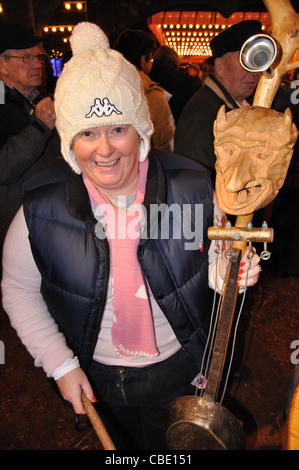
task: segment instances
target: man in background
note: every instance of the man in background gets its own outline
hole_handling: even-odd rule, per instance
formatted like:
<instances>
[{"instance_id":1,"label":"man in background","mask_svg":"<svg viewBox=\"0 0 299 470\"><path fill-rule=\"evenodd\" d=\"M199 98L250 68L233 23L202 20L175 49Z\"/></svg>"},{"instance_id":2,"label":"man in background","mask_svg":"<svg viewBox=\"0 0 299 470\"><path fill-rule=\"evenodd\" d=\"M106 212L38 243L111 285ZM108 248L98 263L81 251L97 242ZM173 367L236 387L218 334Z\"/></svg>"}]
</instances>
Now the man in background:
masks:
<instances>
[{"instance_id":1,"label":"man in background","mask_svg":"<svg viewBox=\"0 0 299 470\"><path fill-rule=\"evenodd\" d=\"M176 127L174 151L198 161L210 169L213 182L215 178L215 163L213 126L220 106L225 105L226 112L248 104L246 99L252 95L259 79L260 73L247 72L239 63L239 52L244 42L250 37L261 32L261 23L254 20L247 20L232 26L213 38L210 46L213 54L214 64L214 74L207 77L202 88L191 98L184 108Z\"/></svg>"},{"instance_id":2,"label":"man in background","mask_svg":"<svg viewBox=\"0 0 299 470\"><path fill-rule=\"evenodd\" d=\"M30 30L19 25L4 23L0 23L0 79L4 84L4 104L0 104L0 257L2 252L2 246L8 228L14 216L21 205L21 195L23 183L30 177L43 169L55 164L60 153L60 142L55 130L55 117L54 104L50 97L42 98L38 89L42 85L43 59L43 54L40 46L41 38L34 36Z\"/></svg>"}]
</instances>

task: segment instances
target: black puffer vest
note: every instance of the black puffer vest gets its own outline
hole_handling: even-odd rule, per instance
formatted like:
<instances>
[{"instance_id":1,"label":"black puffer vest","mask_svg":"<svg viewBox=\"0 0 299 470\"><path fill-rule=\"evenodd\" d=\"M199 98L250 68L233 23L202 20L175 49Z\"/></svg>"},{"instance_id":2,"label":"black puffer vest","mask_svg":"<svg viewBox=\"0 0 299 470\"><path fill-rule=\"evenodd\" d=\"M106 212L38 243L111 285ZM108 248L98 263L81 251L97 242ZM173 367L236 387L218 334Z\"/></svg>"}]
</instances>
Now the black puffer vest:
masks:
<instances>
[{"instance_id":1,"label":"black puffer vest","mask_svg":"<svg viewBox=\"0 0 299 470\"><path fill-rule=\"evenodd\" d=\"M207 237L207 229L212 223L213 208L212 197L212 187L203 167L196 162L170 153L154 150L149 157L149 167L144 205L147 210L148 222L147 231L141 238L138 249L138 260L155 298L171 325L181 345L200 361L205 340L205 324L209 316L208 259L209 241ZM23 204L33 255L42 277L41 292L51 314L64 334L69 346L79 358L82 367L87 368L93 356L105 303L110 265L109 245L107 239L97 239L96 222L92 212L88 195L81 176L74 174L64 163L59 169L49 170L30 180L25 186ZM171 215L166 209L173 204L186 207L194 214L196 204L202 204L203 216L201 222L203 236L197 249L186 249L190 244L189 233L186 238L161 236L161 224L164 217ZM155 209L164 207L164 215L156 218ZM191 229L199 228L198 224Z\"/></svg>"}]
</instances>

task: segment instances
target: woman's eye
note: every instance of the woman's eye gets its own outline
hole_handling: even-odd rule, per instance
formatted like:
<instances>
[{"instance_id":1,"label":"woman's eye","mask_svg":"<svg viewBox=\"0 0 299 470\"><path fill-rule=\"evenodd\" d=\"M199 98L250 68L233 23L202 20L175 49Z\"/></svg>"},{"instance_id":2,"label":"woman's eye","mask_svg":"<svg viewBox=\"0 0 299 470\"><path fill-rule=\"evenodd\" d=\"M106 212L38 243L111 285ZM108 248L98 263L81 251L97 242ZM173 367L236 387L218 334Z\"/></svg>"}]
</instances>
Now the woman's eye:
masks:
<instances>
[{"instance_id":1,"label":"woman's eye","mask_svg":"<svg viewBox=\"0 0 299 470\"><path fill-rule=\"evenodd\" d=\"M85 137L89 137L92 136L92 132L90 131L86 131L81 134Z\"/></svg>"},{"instance_id":2,"label":"woman's eye","mask_svg":"<svg viewBox=\"0 0 299 470\"><path fill-rule=\"evenodd\" d=\"M124 130L124 128L122 127L116 127L115 129L114 127L114 132L118 134L123 132Z\"/></svg>"}]
</instances>

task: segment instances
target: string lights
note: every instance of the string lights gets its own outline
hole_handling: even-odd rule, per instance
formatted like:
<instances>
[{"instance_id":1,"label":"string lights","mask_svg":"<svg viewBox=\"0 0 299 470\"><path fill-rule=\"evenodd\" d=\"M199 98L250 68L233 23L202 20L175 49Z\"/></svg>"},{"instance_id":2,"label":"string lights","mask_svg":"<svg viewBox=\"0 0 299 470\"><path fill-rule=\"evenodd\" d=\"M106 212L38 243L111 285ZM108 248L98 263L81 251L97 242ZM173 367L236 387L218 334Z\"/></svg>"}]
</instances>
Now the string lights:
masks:
<instances>
[{"instance_id":1,"label":"string lights","mask_svg":"<svg viewBox=\"0 0 299 470\"><path fill-rule=\"evenodd\" d=\"M252 12L247 13L239 12L235 13L228 18L224 18L219 12L173 12L161 12L154 15L149 19L148 24L149 27L157 38L161 45L166 45L172 48L176 51L180 58L190 58L202 61L212 55L210 47L210 41L223 30L238 22L250 19L255 19L261 21L264 29L271 25L270 17L268 13Z\"/></svg>"},{"instance_id":2,"label":"string lights","mask_svg":"<svg viewBox=\"0 0 299 470\"><path fill-rule=\"evenodd\" d=\"M69 2L64 2L64 7L67 12L75 13L75 17L73 16L71 21L75 20L73 24L48 25L43 28L44 33L51 34L56 33L62 35L62 41L66 43L70 40L70 36L72 31L74 27L78 22L75 18L76 18L78 13L85 14L85 18L87 19L87 10L86 1L79 2L75 1Z\"/></svg>"},{"instance_id":3,"label":"string lights","mask_svg":"<svg viewBox=\"0 0 299 470\"><path fill-rule=\"evenodd\" d=\"M74 27L73 25L50 25L52 26L47 26L43 28L44 33L48 34L55 33L59 33L63 35L62 40L65 44L66 43L69 41L70 37L70 35Z\"/></svg>"},{"instance_id":4,"label":"string lights","mask_svg":"<svg viewBox=\"0 0 299 470\"><path fill-rule=\"evenodd\" d=\"M206 25L191 24L189 25L183 24L171 25L164 24L162 27L166 45L175 49L179 56L196 56L207 57L211 55L210 44L211 39L221 31L226 26L217 24L215 25L210 24Z\"/></svg>"},{"instance_id":5,"label":"string lights","mask_svg":"<svg viewBox=\"0 0 299 470\"><path fill-rule=\"evenodd\" d=\"M168 12L162 11L154 15L148 19L148 25L161 45L166 45L174 49L183 61L202 62L208 57L212 55L210 47L210 41L223 30L238 22L252 19L261 21L263 30L269 31L271 24L271 19L268 12L235 12L228 18L223 17L220 13L216 12L203 11L174 11ZM78 22L74 17L83 13L87 17L87 8L86 1L78 2L63 2L64 7L67 12L72 12L70 23L74 22L74 24L55 25L44 26L44 34L54 34L61 38L64 43L69 42L72 30Z\"/></svg>"},{"instance_id":6,"label":"string lights","mask_svg":"<svg viewBox=\"0 0 299 470\"><path fill-rule=\"evenodd\" d=\"M64 2L64 6L66 10L71 11L69 10L76 9L80 11L85 10L86 10L86 1L80 2L72 1L74 2Z\"/></svg>"}]
</instances>

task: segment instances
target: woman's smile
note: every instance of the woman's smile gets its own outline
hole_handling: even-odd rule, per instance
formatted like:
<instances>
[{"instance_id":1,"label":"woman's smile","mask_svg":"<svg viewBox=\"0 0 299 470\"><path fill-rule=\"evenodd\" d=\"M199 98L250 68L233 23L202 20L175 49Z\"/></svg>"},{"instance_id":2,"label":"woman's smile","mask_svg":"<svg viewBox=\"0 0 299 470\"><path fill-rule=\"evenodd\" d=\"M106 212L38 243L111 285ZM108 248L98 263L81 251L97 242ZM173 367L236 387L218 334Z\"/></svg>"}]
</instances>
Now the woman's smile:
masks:
<instances>
[{"instance_id":1,"label":"woman's smile","mask_svg":"<svg viewBox=\"0 0 299 470\"><path fill-rule=\"evenodd\" d=\"M98 166L103 167L111 167L118 163L120 159L119 158L110 162L97 162L97 161L95 162Z\"/></svg>"}]
</instances>

